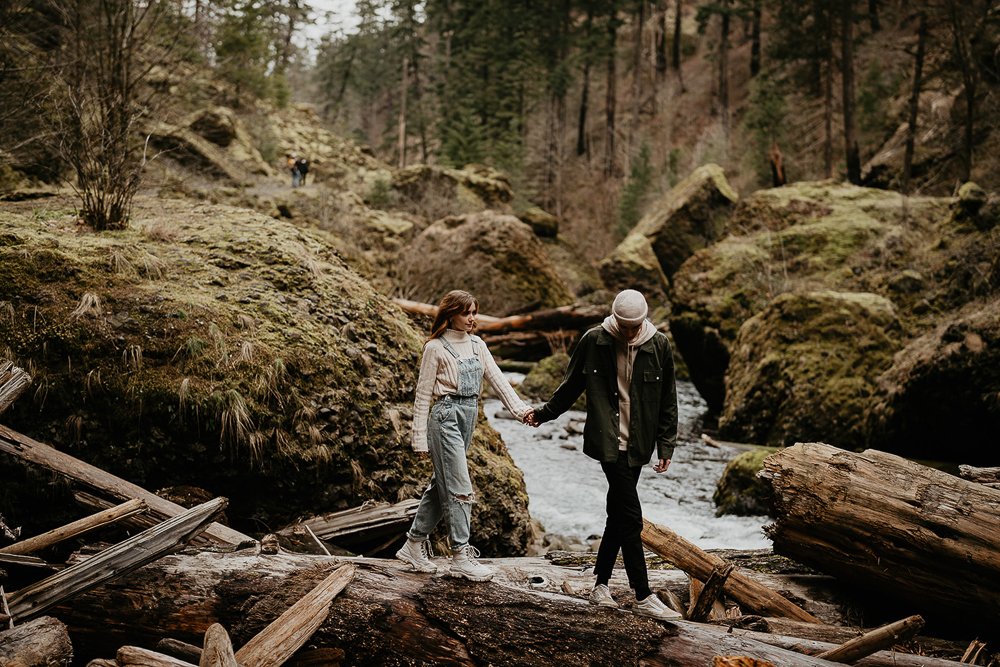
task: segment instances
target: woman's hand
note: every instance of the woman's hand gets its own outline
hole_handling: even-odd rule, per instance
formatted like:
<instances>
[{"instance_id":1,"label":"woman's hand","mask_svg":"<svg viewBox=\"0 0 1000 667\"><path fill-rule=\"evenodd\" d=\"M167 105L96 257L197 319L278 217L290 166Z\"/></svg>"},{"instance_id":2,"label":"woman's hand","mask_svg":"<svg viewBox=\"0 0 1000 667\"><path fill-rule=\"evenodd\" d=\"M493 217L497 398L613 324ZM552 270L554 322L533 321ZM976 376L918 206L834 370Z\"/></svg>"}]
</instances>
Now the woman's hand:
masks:
<instances>
[{"instance_id":1,"label":"woman's hand","mask_svg":"<svg viewBox=\"0 0 1000 667\"><path fill-rule=\"evenodd\" d=\"M531 426L536 428L540 425L536 420L533 408L528 408L524 415L523 419L523 423Z\"/></svg>"}]
</instances>

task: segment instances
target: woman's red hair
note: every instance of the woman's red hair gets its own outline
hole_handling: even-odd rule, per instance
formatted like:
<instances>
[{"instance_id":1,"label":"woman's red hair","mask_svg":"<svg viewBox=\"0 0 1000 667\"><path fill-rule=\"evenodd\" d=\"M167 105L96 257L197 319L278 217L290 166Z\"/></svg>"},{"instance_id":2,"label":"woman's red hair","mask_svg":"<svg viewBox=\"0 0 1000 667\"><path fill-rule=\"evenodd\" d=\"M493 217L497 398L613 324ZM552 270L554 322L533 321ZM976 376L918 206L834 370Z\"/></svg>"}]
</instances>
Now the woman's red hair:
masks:
<instances>
[{"instance_id":1,"label":"woman's red hair","mask_svg":"<svg viewBox=\"0 0 1000 667\"><path fill-rule=\"evenodd\" d=\"M463 314L472 306L478 315L479 304L477 299L469 293L461 290L453 290L446 295L439 304L428 341L440 337L449 326L453 317Z\"/></svg>"}]
</instances>

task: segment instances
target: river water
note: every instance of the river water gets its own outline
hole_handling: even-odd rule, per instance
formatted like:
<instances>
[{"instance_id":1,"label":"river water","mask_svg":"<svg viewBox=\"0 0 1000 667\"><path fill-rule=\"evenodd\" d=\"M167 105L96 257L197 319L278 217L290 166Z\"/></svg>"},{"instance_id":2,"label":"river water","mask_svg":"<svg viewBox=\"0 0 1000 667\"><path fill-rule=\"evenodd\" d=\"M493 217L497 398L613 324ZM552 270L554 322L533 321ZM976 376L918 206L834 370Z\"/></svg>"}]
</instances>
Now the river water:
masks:
<instances>
[{"instance_id":1,"label":"river water","mask_svg":"<svg viewBox=\"0 0 1000 667\"><path fill-rule=\"evenodd\" d=\"M583 454L583 426L586 416L583 412L571 411L535 429L512 420L498 399L488 399L483 406L492 427L500 432L515 463L523 471L528 494L530 514L549 532L586 539L603 533L607 484L599 463ZM771 542L760 532L768 517L716 517L713 493L727 462L739 452L712 447L700 440L707 406L690 382L678 381L679 423L678 445L667 473L657 475L650 464L643 470L638 486L644 517L655 523L663 524L703 549L719 548L746 549L770 548ZM523 376L507 374L511 382L518 382Z\"/></svg>"}]
</instances>

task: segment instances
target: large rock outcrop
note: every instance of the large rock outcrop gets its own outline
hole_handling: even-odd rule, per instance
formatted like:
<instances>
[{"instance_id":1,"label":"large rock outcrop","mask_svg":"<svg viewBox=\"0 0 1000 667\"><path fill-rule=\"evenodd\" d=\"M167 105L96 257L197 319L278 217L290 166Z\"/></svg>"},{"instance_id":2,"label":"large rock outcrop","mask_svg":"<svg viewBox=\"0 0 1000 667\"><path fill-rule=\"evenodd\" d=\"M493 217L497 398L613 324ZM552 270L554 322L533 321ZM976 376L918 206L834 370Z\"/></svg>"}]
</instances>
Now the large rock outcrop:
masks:
<instances>
[{"instance_id":1,"label":"large rock outcrop","mask_svg":"<svg viewBox=\"0 0 1000 667\"><path fill-rule=\"evenodd\" d=\"M600 263L601 276L610 290L640 287L649 294L667 290L664 278L669 279L691 254L717 241L739 196L726 181L722 168L714 164L707 164L700 167L661 198L642 219L610 256Z\"/></svg>"},{"instance_id":2,"label":"large rock outcrop","mask_svg":"<svg viewBox=\"0 0 1000 667\"><path fill-rule=\"evenodd\" d=\"M481 313L499 316L526 308L537 309L552 308L573 303L573 296L552 265L542 244L530 227L513 216L487 211L477 214L447 217L434 223L420 234L406 250L400 271L405 293L418 300L435 303L451 289L464 289L479 298Z\"/></svg>"},{"instance_id":3,"label":"large rock outcrop","mask_svg":"<svg viewBox=\"0 0 1000 667\"><path fill-rule=\"evenodd\" d=\"M980 466L996 466L996 448L1000 431L1000 301L994 300L984 306L975 303L956 317L913 341L896 356L890 369L878 379L878 390L867 411L868 446L894 451L905 451L912 457L934 459L946 458Z\"/></svg>"},{"instance_id":4,"label":"large rock outcrop","mask_svg":"<svg viewBox=\"0 0 1000 667\"><path fill-rule=\"evenodd\" d=\"M479 212L488 209L504 210L513 198L511 183L507 176L491 168L470 163L461 170L425 164L416 164L404 168L395 173L392 180L392 188L416 208L423 211L432 219L459 214Z\"/></svg>"},{"instance_id":5,"label":"large rock outcrop","mask_svg":"<svg viewBox=\"0 0 1000 667\"><path fill-rule=\"evenodd\" d=\"M47 199L43 225L5 204L0 217L0 350L34 374L34 386L4 414L4 424L151 490L187 483L230 498L228 517L235 527L252 534L275 529L298 517L360 505L366 500L395 501L420 495L429 477L430 465L413 455L409 442L412 399L422 338L404 314L344 264L333 247L313 233L245 209L186 201L137 198L133 228L110 235L80 232L67 200ZM499 437L482 419L470 459L479 500L474 511L474 540L497 555L521 554L528 540L527 498L521 477ZM66 485L52 485L49 475L4 458L0 462L7 514L33 534L62 519L48 510L73 507Z\"/></svg>"},{"instance_id":6,"label":"large rock outcrop","mask_svg":"<svg viewBox=\"0 0 1000 667\"><path fill-rule=\"evenodd\" d=\"M729 440L779 446L792 440L821 441L848 449L864 440L864 424L860 417L874 392L876 377L891 366L893 354L900 348L899 324L890 300L868 293L816 292L795 292L779 295L761 313L744 322L735 341L727 375L727 397L720 423L720 435Z\"/></svg>"}]
</instances>

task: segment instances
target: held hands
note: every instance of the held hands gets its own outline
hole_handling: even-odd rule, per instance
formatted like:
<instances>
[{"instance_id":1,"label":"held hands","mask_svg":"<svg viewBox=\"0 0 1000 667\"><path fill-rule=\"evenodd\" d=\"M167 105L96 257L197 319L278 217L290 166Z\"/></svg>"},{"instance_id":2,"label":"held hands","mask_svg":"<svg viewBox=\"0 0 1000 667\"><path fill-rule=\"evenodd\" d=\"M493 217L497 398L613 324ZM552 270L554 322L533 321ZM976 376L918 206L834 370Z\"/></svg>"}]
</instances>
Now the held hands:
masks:
<instances>
[{"instance_id":1,"label":"held hands","mask_svg":"<svg viewBox=\"0 0 1000 667\"><path fill-rule=\"evenodd\" d=\"M525 414L523 419L523 423L536 428L541 424L536 420L533 408L529 408Z\"/></svg>"},{"instance_id":2,"label":"held hands","mask_svg":"<svg viewBox=\"0 0 1000 667\"><path fill-rule=\"evenodd\" d=\"M659 459L658 463L654 464L653 468L656 473L660 473L665 472L671 463L671 459Z\"/></svg>"}]
</instances>

